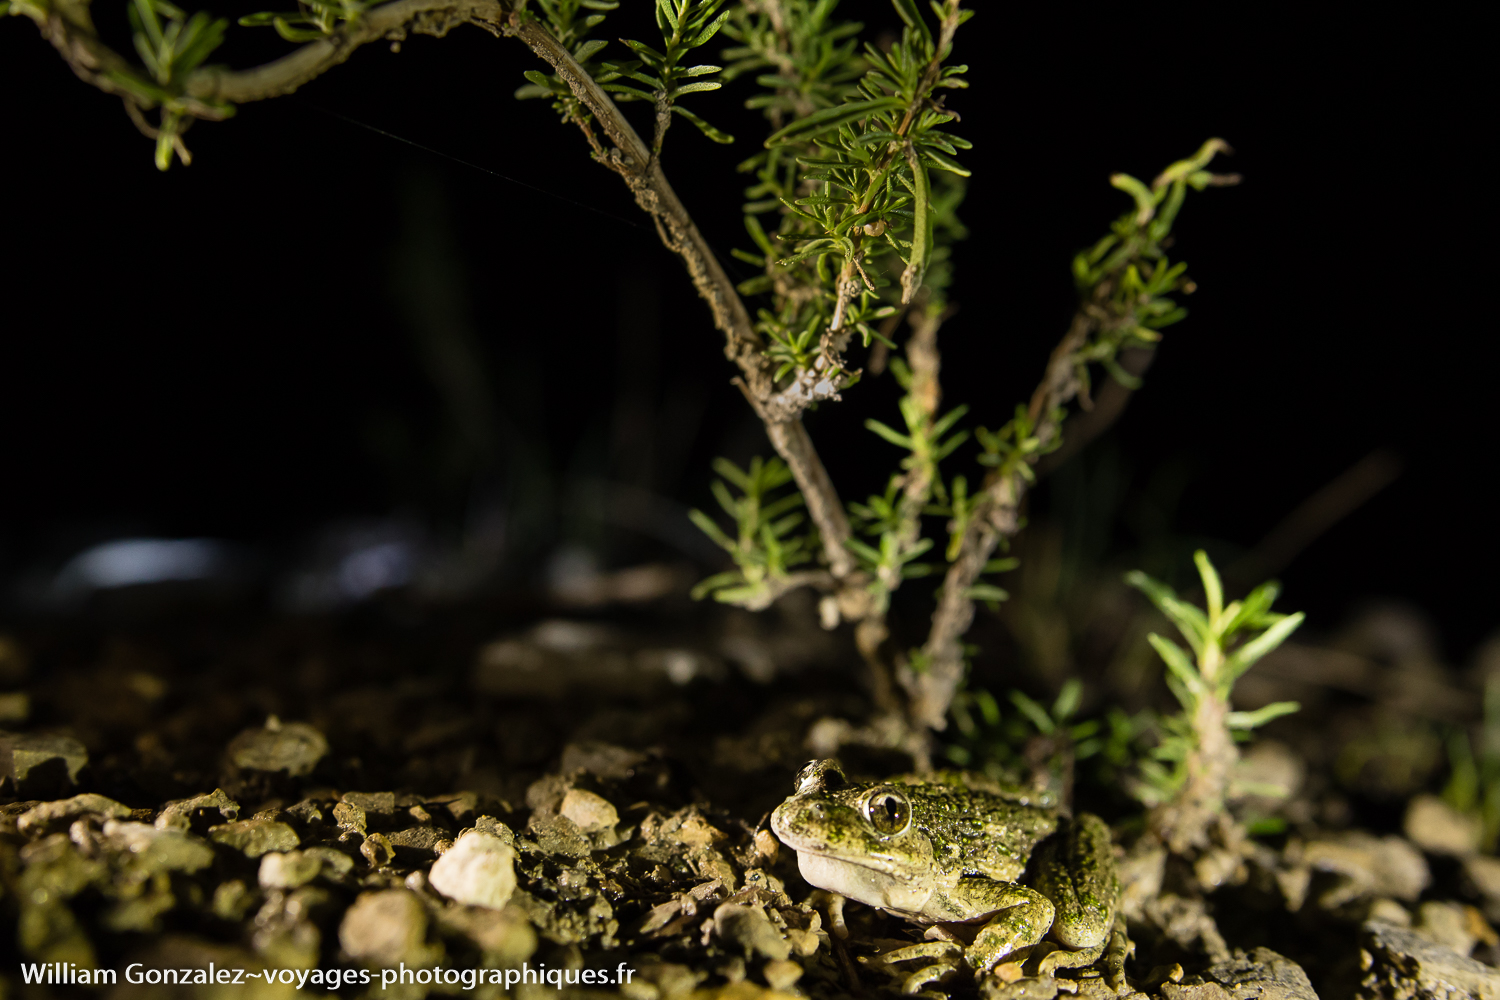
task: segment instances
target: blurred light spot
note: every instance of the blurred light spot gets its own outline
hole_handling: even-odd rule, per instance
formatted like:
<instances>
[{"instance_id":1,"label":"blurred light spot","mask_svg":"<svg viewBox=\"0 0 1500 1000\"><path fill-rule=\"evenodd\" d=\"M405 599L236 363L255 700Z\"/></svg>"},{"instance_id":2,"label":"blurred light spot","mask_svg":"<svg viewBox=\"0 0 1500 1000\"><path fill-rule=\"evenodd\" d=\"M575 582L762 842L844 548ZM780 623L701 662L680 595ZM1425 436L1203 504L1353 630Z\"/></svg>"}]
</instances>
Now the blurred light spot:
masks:
<instances>
[{"instance_id":1,"label":"blurred light spot","mask_svg":"<svg viewBox=\"0 0 1500 1000\"><path fill-rule=\"evenodd\" d=\"M107 589L147 584L210 579L223 573L228 567L227 553L221 543L199 539L122 539L98 545L78 555L65 566L59 577L59 584L65 589Z\"/></svg>"},{"instance_id":2,"label":"blurred light spot","mask_svg":"<svg viewBox=\"0 0 1500 1000\"><path fill-rule=\"evenodd\" d=\"M361 600L379 591L402 586L411 582L417 560L413 545L404 541L389 541L362 548L348 554L341 560L337 573L339 589L343 597L350 600Z\"/></svg>"}]
</instances>

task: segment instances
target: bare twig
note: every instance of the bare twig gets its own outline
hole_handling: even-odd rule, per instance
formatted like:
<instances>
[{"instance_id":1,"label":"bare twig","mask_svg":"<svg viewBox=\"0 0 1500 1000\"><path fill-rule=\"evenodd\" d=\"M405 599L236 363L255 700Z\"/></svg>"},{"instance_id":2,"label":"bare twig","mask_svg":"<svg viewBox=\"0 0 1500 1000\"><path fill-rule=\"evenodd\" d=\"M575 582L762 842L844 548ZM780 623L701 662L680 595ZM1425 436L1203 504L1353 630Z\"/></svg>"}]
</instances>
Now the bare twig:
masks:
<instances>
[{"instance_id":1,"label":"bare twig","mask_svg":"<svg viewBox=\"0 0 1500 1000\"><path fill-rule=\"evenodd\" d=\"M287 95L346 60L360 46L380 40L400 41L412 32L441 37L460 24L471 23L495 34L519 38L552 68L599 124L614 149L605 150L586 121L577 121L598 160L622 175L640 207L652 216L664 244L682 258L697 291L709 306L716 326L725 336L725 355L740 368L742 387L764 423L773 446L790 467L820 535L833 577L841 583L855 576L855 562L843 545L850 532L841 502L800 420L801 411L826 388L817 383L806 393L777 394L773 367L738 293L662 171L660 163L606 93L537 19L522 16L512 0L396 0L371 9L327 37L304 45L280 59L243 71L208 66L191 72L181 89L184 114L218 120L227 114L224 106ZM110 75L133 73L130 63L99 40L84 2L60 0L48 5L17 3L17 10L30 16L80 78L104 91L121 96L134 111L139 126L139 98ZM858 605L857 593L847 599Z\"/></svg>"},{"instance_id":2,"label":"bare twig","mask_svg":"<svg viewBox=\"0 0 1500 1000\"><path fill-rule=\"evenodd\" d=\"M1134 390L1111 377L1094 396L1092 408L1069 419L1065 426L1065 441L1060 447L1037 463L1036 470L1038 478L1045 478L1064 464L1112 426L1124 412L1134 394ZM1155 357L1155 347L1145 348L1132 348L1122 351L1119 358L1120 367L1132 376L1141 377L1149 369Z\"/></svg>"},{"instance_id":3,"label":"bare twig","mask_svg":"<svg viewBox=\"0 0 1500 1000\"><path fill-rule=\"evenodd\" d=\"M660 165L609 97L541 25L532 20L506 30L516 34L550 65L594 116L616 149L603 161L622 175L641 208L657 220L665 244L684 259L699 295L708 302L717 326L726 337L726 354L741 370L740 386L765 425L771 443L791 471L819 533L831 573L838 583L850 582L839 596L847 618L859 601L854 559L843 545L851 533L843 506L799 416L807 401L789 399L775 391L772 364L763 352L763 344L737 291L668 182Z\"/></svg>"},{"instance_id":4,"label":"bare twig","mask_svg":"<svg viewBox=\"0 0 1500 1000\"><path fill-rule=\"evenodd\" d=\"M855 560L844 544L852 532L844 508L801 420L795 419L788 421L766 420L766 429L771 442L788 466L803 494L809 516L818 527L824 550L831 571L836 579L843 580L855 575ZM841 599L841 608L846 618L856 618L860 616L857 608L845 608Z\"/></svg>"},{"instance_id":5,"label":"bare twig","mask_svg":"<svg viewBox=\"0 0 1500 1000\"><path fill-rule=\"evenodd\" d=\"M946 713L963 675L964 661L961 639L974 619L974 601L968 596L1001 539L1015 534L1019 527L1019 508L1027 489L1027 480L1022 472L997 470L987 477L983 491L966 526L958 554L945 576L923 654L922 669L906 669L899 676L910 697L909 711L914 724L940 731L947 726ZM1081 386L1076 355L1097 325L1095 302L1107 300L1110 282L1101 282L1091 300L1078 310L1066 335L1054 350L1043 378L1032 396L1028 410L1035 423L1034 435L1044 447L1058 437L1063 408L1078 396Z\"/></svg>"}]
</instances>

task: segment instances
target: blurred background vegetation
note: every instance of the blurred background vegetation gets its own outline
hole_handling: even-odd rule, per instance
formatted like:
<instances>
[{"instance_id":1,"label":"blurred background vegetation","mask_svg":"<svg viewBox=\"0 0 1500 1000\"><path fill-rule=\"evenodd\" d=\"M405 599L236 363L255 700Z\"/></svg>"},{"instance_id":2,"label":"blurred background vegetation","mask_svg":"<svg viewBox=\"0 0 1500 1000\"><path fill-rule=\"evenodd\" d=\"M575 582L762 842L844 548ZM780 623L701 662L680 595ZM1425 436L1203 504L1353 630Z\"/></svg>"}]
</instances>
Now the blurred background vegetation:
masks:
<instances>
[{"instance_id":1,"label":"blurred background vegetation","mask_svg":"<svg viewBox=\"0 0 1500 1000\"><path fill-rule=\"evenodd\" d=\"M8 335L0 340L1 561L12 601L88 545L123 536L227 538L277 566L311 560L330 530L407 533L450 555L446 587L527 591L576 571L662 561L715 570L717 554L686 520L687 507L707 505L711 457L744 460L767 449L700 303L639 213L542 106L510 100L532 57L471 30L365 53L285 100L244 107L233 123L196 127L193 167L160 176L113 99L79 86L29 25L9 18L0 78L16 94L5 118L27 164L7 210ZM1398 458L1402 474L1282 567L1286 605L1331 629L1371 597L1402 599L1433 617L1446 657L1465 660L1493 626L1493 590L1475 579L1500 538L1483 488L1491 415L1480 402L1488 375L1473 360L1481 261L1451 226L1466 215L1478 159L1464 126L1465 60L1417 63L1415 53L1456 44L1436 20L1408 26L1224 18L1032 9L983 26L989 50L970 59L976 99L962 102L972 184L953 297L963 310L943 328L946 395L991 422L1027 393L1074 305L1068 261L1121 206L1104 179L1115 169L1144 175L1210 133L1232 140L1243 187L1194 205L1178 226L1198 284L1191 323L1173 330L1124 419L1051 475L1032 504L1017 600L988 622L1025 645L1027 669L1060 678L1071 655L1056 616L1097 617L1084 577L1135 565L1178 586L1192 581L1188 553L1202 544L1228 571L1304 501L1379 448ZM728 249L743 244L737 201L715 202L713 182L751 151L747 142L719 147L690 129L675 132L666 170L734 275ZM879 492L889 468L886 447L860 426L874 406L826 407L808 418L846 498ZM284 47L270 32L233 31L220 57L245 65ZM714 98L715 122L730 133L760 134L733 83ZM859 386L892 413L898 389L888 375ZM124 7L96 10L105 37L125 38ZM925 595L900 597L896 619L926 617Z\"/></svg>"}]
</instances>

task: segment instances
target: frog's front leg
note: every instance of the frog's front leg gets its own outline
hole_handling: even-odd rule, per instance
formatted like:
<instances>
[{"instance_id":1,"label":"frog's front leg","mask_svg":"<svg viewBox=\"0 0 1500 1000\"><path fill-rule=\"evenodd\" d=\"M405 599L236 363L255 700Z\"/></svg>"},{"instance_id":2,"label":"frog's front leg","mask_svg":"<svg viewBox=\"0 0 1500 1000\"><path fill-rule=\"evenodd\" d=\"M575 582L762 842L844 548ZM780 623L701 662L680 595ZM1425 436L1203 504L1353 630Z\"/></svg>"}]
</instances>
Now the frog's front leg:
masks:
<instances>
[{"instance_id":1,"label":"frog's front leg","mask_svg":"<svg viewBox=\"0 0 1500 1000\"><path fill-rule=\"evenodd\" d=\"M1036 867L1035 886L1053 903L1055 913L1050 936L1063 947L1045 956L1039 966L1044 975L1058 968L1075 968L1093 964L1102 955L1110 941L1121 892L1109 831L1102 820L1090 814L1083 814L1061 825L1056 834L1041 845L1033 859Z\"/></svg>"},{"instance_id":2,"label":"frog's front leg","mask_svg":"<svg viewBox=\"0 0 1500 1000\"><path fill-rule=\"evenodd\" d=\"M964 951L966 961L976 973L985 973L1016 951L1033 946L1040 942L1053 922L1054 906L1046 896L1027 886L985 878L962 878L947 894L968 911L993 914Z\"/></svg>"}]
</instances>

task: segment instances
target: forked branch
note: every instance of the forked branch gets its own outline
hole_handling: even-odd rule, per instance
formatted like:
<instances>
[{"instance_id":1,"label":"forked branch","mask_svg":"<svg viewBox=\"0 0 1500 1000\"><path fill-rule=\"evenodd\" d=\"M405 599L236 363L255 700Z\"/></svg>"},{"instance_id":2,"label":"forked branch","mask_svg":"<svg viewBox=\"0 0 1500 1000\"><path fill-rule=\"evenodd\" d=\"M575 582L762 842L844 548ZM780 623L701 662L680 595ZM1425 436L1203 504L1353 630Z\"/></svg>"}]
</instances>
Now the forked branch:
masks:
<instances>
[{"instance_id":1,"label":"forked branch","mask_svg":"<svg viewBox=\"0 0 1500 1000\"><path fill-rule=\"evenodd\" d=\"M800 407L777 399L773 367L738 292L664 174L661 165L606 92L542 24L508 0L394 0L371 9L326 37L306 44L280 59L244 71L202 66L182 80L180 96L173 99L177 112L194 118L221 119L232 113L233 105L285 95L347 60L359 46L382 40L399 41L412 32L440 36L467 22L499 35L518 38L551 67L598 122L613 148L605 151L584 125L599 160L622 176L641 208L653 217L664 244L682 258L697 291L708 304L716 325L725 337L725 354L740 368L740 384L764 423L773 446L790 468L820 534L829 569L840 584L855 574L855 564L844 545L851 531L842 504L800 419ZM16 0L14 11L30 16L80 78L106 92L122 96L139 124L145 99L119 80L136 72L131 64L99 39L85 3L74 0Z\"/></svg>"}]
</instances>

